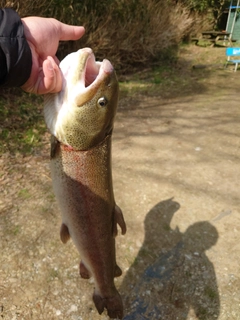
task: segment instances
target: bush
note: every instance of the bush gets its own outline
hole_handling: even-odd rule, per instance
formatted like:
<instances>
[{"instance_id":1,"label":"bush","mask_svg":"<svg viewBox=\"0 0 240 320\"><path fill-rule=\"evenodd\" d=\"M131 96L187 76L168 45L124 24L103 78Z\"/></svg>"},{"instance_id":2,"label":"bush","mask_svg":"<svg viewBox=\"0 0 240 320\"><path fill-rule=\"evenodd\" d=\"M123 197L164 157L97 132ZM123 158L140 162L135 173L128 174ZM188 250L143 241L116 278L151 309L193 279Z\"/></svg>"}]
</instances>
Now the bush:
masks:
<instances>
[{"instance_id":1,"label":"bush","mask_svg":"<svg viewBox=\"0 0 240 320\"><path fill-rule=\"evenodd\" d=\"M101 60L106 57L111 60L115 67L123 72L127 71L134 67L149 64L162 56L165 50L180 43L182 38L189 33L194 19L191 17L187 8L180 4L171 4L170 1L147 0L107 0L103 1L91 0L85 0L81 1L73 0L18 0L13 1L10 5L17 10L21 16L35 15L49 17L54 17L63 22L70 24L84 25L86 29L86 34L80 41L74 42L63 43L60 48L58 53L60 60L67 54L80 48L87 46L92 48L97 58ZM1 1L4 6L9 6L9 2Z\"/></svg>"}]
</instances>

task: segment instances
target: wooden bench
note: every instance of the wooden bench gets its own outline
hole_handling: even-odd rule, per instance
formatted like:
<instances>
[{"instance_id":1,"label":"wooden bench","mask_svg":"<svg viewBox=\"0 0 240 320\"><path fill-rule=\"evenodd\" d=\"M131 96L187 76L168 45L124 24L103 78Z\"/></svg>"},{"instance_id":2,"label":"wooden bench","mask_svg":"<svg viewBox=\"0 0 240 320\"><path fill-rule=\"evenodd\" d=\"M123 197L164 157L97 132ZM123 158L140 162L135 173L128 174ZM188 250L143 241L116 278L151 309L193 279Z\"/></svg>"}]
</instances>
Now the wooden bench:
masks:
<instances>
[{"instance_id":1,"label":"wooden bench","mask_svg":"<svg viewBox=\"0 0 240 320\"><path fill-rule=\"evenodd\" d=\"M210 42L211 44L212 42L211 46L212 46L216 45L219 40L227 41L229 45L232 45L232 42L230 37L230 33L225 31L205 31L203 32L202 33L202 39Z\"/></svg>"},{"instance_id":2,"label":"wooden bench","mask_svg":"<svg viewBox=\"0 0 240 320\"><path fill-rule=\"evenodd\" d=\"M205 41L210 43L212 47L213 46L216 45L218 41L223 41L224 45L227 45L225 44L232 46L232 42L235 41L230 38L230 33L229 33L225 31L205 31L204 33L203 31L199 37L191 37L193 38L189 39L197 45L199 42L200 41Z\"/></svg>"},{"instance_id":3,"label":"wooden bench","mask_svg":"<svg viewBox=\"0 0 240 320\"><path fill-rule=\"evenodd\" d=\"M229 63L235 65L234 71L236 72L238 67L238 65L240 62L240 48L238 47L228 47L227 49L226 47L226 52L227 60L225 66L226 69Z\"/></svg>"}]
</instances>

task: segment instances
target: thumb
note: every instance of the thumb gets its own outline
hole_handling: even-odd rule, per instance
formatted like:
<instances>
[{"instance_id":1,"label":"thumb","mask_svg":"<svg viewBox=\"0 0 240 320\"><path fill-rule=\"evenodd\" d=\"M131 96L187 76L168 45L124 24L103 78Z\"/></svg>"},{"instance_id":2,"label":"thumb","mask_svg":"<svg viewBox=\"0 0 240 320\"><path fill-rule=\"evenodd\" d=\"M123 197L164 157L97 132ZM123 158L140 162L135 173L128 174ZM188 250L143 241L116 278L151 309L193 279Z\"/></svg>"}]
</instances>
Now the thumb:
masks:
<instances>
[{"instance_id":1,"label":"thumb","mask_svg":"<svg viewBox=\"0 0 240 320\"><path fill-rule=\"evenodd\" d=\"M66 40L64 41L71 40L77 40L81 38L84 34L85 32L85 28L81 26L76 26L64 24L60 22L59 21L60 25L59 36L59 40Z\"/></svg>"},{"instance_id":2,"label":"thumb","mask_svg":"<svg viewBox=\"0 0 240 320\"><path fill-rule=\"evenodd\" d=\"M47 57L47 58L43 63L42 69L43 75L42 79L40 80L37 92L39 94L53 93L61 91L62 87L62 73L54 59L51 57Z\"/></svg>"}]
</instances>

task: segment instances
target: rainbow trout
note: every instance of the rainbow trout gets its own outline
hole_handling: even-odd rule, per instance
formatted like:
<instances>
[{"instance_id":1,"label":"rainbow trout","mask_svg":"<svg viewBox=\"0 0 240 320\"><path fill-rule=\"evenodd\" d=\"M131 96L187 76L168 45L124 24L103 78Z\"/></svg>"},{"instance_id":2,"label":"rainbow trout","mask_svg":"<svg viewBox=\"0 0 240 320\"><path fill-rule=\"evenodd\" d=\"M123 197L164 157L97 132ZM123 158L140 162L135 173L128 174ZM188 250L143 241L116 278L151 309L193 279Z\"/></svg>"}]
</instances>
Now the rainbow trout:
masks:
<instances>
[{"instance_id":1,"label":"rainbow trout","mask_svg":"<svg viewBox=\"0 0 240 320\"><path fill-rule=\"evenodd\" d=\"M123 306L121 298L114 284L114 278L122 273L116 262L115 249L115 237L117 233L117 223L120 227L123 235L127 230L121 210L115 203L112 181L111 162L111 140L114 120L118 102L118 84L115 72L111 64L107 59L97 63L91 48L85 48L67 56L60 64L64 79L63 88L60 93L46 95L45 100L44 114L46 123L52 135L51 148L51 171L54 191L59 205L62 217L62 223L60 233L60 238L64 244L71 237L81 256L80 269L81 277L87 279L93 276L95 285L93 300L100 315L106 307L109 318L123 318Z\"/></svg>"}]
</instances>

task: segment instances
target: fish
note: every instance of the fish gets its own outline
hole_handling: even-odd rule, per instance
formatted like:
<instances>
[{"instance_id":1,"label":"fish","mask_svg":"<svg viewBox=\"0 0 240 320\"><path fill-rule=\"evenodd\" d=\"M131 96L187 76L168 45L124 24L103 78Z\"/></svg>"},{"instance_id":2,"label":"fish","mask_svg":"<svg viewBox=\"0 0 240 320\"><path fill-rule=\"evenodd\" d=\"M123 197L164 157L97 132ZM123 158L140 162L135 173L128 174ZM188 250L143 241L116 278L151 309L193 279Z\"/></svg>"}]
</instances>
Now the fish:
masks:
<instances>
[{"instance_id":1,"label":"fish","mask_svg":"<svg viewBox=\"0 0 240 320\"><path fill-rule=\"evenodd\" d=\"M93 276L95 286L92 298L99 315L106 309L109 318L123 319L123 306L122 299L114 283L114 278L120 276L122 272L116 261L115 239L120 226L122 234L126 234L126 224L120 207L116 204L113 190L112 167L112 136L118 101L119 87L115 70L109 60L97 61L91 48L83 48L66 56L60 63L60 67L63 77L63 83L62 90L58 93L47 94L44 99L44 115L46 124L51 134L51 156L50 164L53 188L61 214L62 222L60 233L61 242L65 243L71 238L80 255L80 276L86 280Z\"/></svg>"}]
</instances>

